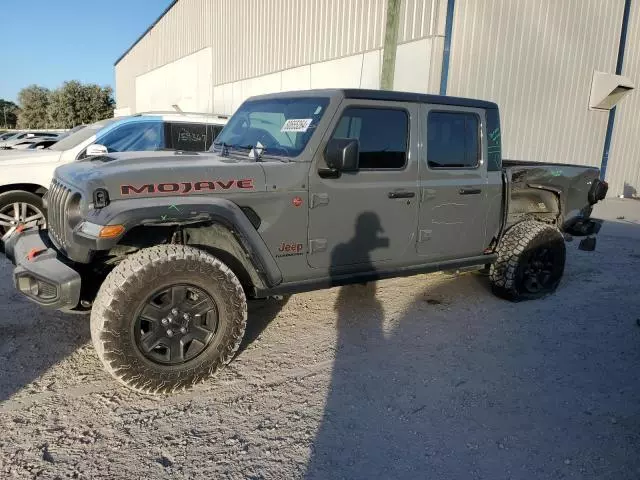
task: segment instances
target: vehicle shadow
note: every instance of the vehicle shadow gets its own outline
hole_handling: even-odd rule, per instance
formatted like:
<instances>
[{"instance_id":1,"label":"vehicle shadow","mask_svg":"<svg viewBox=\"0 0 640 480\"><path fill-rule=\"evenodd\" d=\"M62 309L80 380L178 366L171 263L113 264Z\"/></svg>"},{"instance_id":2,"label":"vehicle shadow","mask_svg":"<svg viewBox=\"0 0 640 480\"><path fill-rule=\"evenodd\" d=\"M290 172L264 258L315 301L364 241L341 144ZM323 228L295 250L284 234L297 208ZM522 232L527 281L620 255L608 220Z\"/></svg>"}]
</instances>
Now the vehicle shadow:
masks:
<instances>
[{"instance_id":1,"label":"vehicle shadow","mask_svg":"<svg viewBox=\"0 0 640 480\"><path fill-rule=\"evenodd\" d=\"M246 348L258 339L262 333L279 314L288 302L289 297L284 297L282 300L270 298L266 299L249 301L248 308L248 318L245 333L239 348L236 354L236 357L242 354Z\"/></svg>"},{"instance_id":2,"label":"vehicle shadow","mask_svg":"<svg viewBox=\"0 0 640 480\"><path fill-rule=\"evenodd\" d=\"M13 286L11 277L12 265L6 261L1 261L0 269L0 311L0 404L23 390L38 392L57 389L63 383L80 383L93 380L104 374L101 364L93 352L91 344L89 315L70 315L42 308L23 297ZM250 301L247 328L238 355L251 345L277 316L287 303L287 298L279 300ZM47 373L55 366L68 359L83 346L89 347L90 353L80 362L70 361L68 367L55 369L49 377ZM66 371L69 375L63 378Z\"/></svg>"},{"instance_id":3,"label":"vehicle shadow","mask_svg":"<svg viewBox=\"0 0 640 480\"><path fill-rule=\"evenodd\" d=\"M0 384L0 402L7 400L26 386L34 382L52 367L68 357L90 341L89 317L85 315L68 315L43 309L27 300L14 289L11 277L11 265L3 260L0 264L0 298L5 300L0 306ZM33 388L40 391L48 389L52 380L48 380L42 384L35 384Z\"/></svg>"},{"instance_id":4,"label":"vehicle shadow","mask_svg":"<svg viewBox=\"0 0 640 480\"><path fill-rule=\"evenodd\" d=\"M640 377L636 374L640 351L640 329L627 318L640 308L634 285L615 275L640 266L640 246L634 237L636 226L625 226L626 248L610 247L591 252L579 252L576 242L569 244L568 273L556 294L534 302L512 303L490 296L487 278L474 274L428 276L428 284L399 315L385 311L385 305L396 295L389 283L341 287L335 304L338 333L335 359L322 420L312 445L306 472L307 479L342 478L354 479L389 478L633 478L640 467L638 429L640 425Z\"/></svg>"}]
</instances>

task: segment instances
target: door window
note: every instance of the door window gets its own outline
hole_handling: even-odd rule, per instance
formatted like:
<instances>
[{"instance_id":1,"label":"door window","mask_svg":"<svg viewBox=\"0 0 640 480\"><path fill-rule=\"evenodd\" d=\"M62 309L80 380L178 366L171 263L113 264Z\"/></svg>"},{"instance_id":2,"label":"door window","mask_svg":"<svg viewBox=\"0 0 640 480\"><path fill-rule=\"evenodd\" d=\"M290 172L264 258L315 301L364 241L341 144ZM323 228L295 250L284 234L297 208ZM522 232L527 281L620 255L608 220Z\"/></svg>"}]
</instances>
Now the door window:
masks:
<instances>
[{"instance_id":1,"label":"door window","mask_svg":"<svg viewBox=\"0 0 640 480\"><path fill-rule=\"evenodd\" d=\"M359 143L359 169L401 169L406 165L408 142L408 116L406 111L397 109L387 109L350 107L345 109L332 138L347 139L357 139Z\"/></svg>"},{"instance_id":2,"label":"door window","mask_svg":"<svg viewBox=\"0 0 640 480\"><path fill-rule=\"evenodd\" d=\"M187 123L176 122L170 124L171 128L170 148L183 151L200 152L207 150L207 128L206 124Z\"/></svg>"},{"instance_id":3,"label":"door window","mask_svg":"<svg viewBox=\"0 0 640 480\"><path fill-rule=\"evenodd\" d=\"M479 120L478 115L472 113L456 112L443 112L433 111L428 114L427 129L427 157L429 168L474 168L478 166L479 158Z\"/></svg>"},{"instance_id":4,"label":"door window","mask_svg":"<svg viewBox=\"0 0 640 480\"><path fill-rule=\"evenodd\" d=\"M164 149L164 139L162 122L140 122L128 123L116 128L105 135L97 139L96 143L103 145L107 148L108 152L143 151L152 151Z\"/></svg>"}]
</instances>

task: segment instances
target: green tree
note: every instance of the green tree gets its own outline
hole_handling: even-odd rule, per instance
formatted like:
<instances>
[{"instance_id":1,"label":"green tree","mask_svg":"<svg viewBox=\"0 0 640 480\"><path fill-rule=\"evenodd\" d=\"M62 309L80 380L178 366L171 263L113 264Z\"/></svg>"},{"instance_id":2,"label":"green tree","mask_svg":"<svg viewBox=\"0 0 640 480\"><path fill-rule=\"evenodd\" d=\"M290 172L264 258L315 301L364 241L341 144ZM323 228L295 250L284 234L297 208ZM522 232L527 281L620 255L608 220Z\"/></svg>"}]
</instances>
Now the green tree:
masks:
<instances>
[{"instance_id":1,"label":"green tree","mask_svg":"<svg viewBox=\"0 0 640 480\"><path fill-rule=\"evenodd\" d=\"M14 103L0 98L0 125L4 128L16 128L19 110L18 106Z\"/></svg>"},{"instance_id":2,"label":"green tree","mask_svg":"<svg viewBox=\"0 0 640 480\"><path fill-rule=\"evenodd\" d=\"M24 128L43 128L47 127L48 121L47 111L49 103L49 99L50 91L43 87L36 85L31 85L24 88L19 92L18 99L21 109L18 115L18 126Z\"/></svg>"},{"instance_id":3,"label":"green tree","mask_svg":"<svg viewBox=\"0 0 640 480\"><path fill-rule=\"evenodd\" d=\"M62 86L51 93L47 115L50 123L59 128L71 128L78 125L91 123L113 116L114 101L111 87L103 87L93 84L82 84L77 81L64 82Z\"/></svg>"}]
</instances>

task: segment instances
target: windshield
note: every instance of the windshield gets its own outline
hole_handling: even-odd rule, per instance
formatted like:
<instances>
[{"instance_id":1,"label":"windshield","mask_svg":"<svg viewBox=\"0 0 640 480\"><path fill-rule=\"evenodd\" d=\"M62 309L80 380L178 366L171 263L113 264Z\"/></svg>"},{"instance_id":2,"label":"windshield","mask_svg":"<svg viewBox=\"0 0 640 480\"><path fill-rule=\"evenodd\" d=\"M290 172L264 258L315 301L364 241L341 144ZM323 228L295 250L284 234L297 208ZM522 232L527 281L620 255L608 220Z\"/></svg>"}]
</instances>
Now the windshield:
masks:
<instances>
[{"instance_id":1,"label":"windshield","mask_svg":"<svg viewBox=\"0 0 640 480\"><path fill-rule=\"evenodd\" d=\"M92 136L97 134L98 131L118 121L118 119L112 118L110 119L103 120L87 126L73 133L62 139L50 147L49 148L50 150L61 151L72 149Z\"/></svg>"},{"instance_id":2,"label":"windshield","mask_svg":"<svg viewBox=\"0 0 640 480\"><path fill-rule=\"evenodd\" d=\"M233 150L244 150L250 158L260 157L262 154L289 157L297 156L302 152L322 117L329 102L329 98L317 97L304 98L283 98L249 101L242 104L216 139L210 150L218 152Z\"/></svg>"}]
</instances>

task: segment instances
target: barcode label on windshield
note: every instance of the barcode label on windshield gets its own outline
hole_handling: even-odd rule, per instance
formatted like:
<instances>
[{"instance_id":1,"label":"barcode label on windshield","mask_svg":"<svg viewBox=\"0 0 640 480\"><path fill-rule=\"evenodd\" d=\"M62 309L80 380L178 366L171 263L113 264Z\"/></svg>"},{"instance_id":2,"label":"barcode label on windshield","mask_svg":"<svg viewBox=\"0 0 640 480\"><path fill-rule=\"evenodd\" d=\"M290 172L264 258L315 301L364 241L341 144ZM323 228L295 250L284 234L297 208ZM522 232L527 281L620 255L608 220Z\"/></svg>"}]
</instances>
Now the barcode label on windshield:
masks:
<instances>
[{"instance_id":1,"label":"barcode label on windshield","mask_svg":"<svg viewBox=\"0 0 640 480\"><path fill-rule=\"evenodd\" d=\"M306 132L312 122L312 119L288 119L281 128L281 132Z\"/></svg>"}]
</instances>

